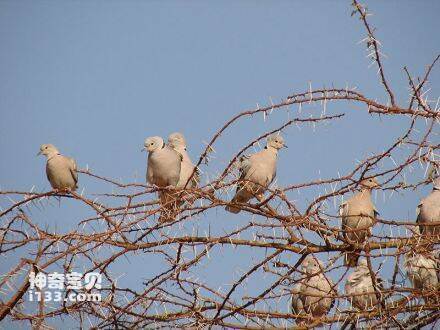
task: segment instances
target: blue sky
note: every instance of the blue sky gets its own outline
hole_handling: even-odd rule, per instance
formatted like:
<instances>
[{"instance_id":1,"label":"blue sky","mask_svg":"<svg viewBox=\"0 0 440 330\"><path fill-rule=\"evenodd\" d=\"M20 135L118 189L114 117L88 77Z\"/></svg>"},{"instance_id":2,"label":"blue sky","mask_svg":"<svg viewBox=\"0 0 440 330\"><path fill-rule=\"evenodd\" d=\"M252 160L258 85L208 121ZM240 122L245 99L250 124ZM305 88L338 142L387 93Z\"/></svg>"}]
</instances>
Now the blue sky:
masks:
<instances>
[{"instance_id":1,"label":"blue sky","mask_svg":"<svg viewBox=\"0 0 440 330\"><path fill-rule=\"evenodd\" d=\"M366 35L358 17L351 17L350 1L225 1L221 2L181 1L0 1L0 149L2 153L0 165L0 189L25 191L34 186L36 191L47 191L50 187L46 179L44 159L35 157L41 143L53 143L65 154L75 157L80 168L88 167L98 174L128 182L145 182L146 155L139 152L145 138L154 135L165 136L179 130L186 135L191 157L197 160L205 144L226 121L239 112L279 101L294 92L306 92L310 81L313 88L356 86L365 96L387 102L375 68L370 68L365 46L357 43ZM328 125L318 125L315 132L310 126L287 129L284 133L289 148L280 154L277 183L281 186L308 181L322 177L333 177L354 167L357 159L361 159L388 146L408 125L407 119L368 116L363 107L350 103L333 103L328 106L328 114L347 113L344 118ZM377 29L376 34L383 45L385 69L400 105L407 105L409 85L402 69L405 64L412 73L420 75L440 50L438 14L440 10L439 1L367 1L369 8L375 15L368 18ZM261 115L234 124L215 145L216 153L209 166L201 168L208 177L223 169L233 155L251 140L282 123L287 117L286 110L279 110L264 121ZM78 203L64 201L34 211L35 222L47 224L60 231L75 228L84 211ZM376 201L384 218L412 219L418 200L430 190L425 187L419 191L393 195L378 193ZM248 220L245 216L230 216L219 210L208 215L218 231ZM117 265L113 271L130 273L148 272L142 265L160 266L148 256L135 256L143 261ZM105 192L108 186L80 175L80 188L88 195ZM218 274L218 264L211 262L205 273L221 285L229 280ZM302 208L319 192L313 191L290 195ZM440 75L437 67L432 74L430 95L436 100L440 87ZM318 106L304 106L302 112L317 115L323 110ZM224 254L232 268L243 261L240 257ZM290 116L298 116L298 107L291 107ZM5 207L11 202L2 198L0 206ZM415 176L423 175L423 169L416 168ZM0 271L4 272L3 266L11 263L1 261ZM136 276L127 276L130 280L136 282Z\"/></svg>"}]
</instances>

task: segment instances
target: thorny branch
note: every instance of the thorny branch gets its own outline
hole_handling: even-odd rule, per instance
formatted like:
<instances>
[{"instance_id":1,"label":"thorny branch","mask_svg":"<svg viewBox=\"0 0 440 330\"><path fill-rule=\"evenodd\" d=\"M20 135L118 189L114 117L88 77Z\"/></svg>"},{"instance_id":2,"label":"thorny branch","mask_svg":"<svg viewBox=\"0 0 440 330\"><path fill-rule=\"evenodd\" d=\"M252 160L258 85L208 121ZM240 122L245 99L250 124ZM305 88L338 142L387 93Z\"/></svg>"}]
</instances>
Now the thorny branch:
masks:
<instances>
[{"instance_id":1,"label":"thorny branch","mask_svg":"<svg viewBox=\"0 0 440 330\"><path fill-rule=\"evenodd\" d=\"M422 292L411 287L401 266L404 253L417 246L434 244L438 241L423 242L412 234L415 219L394 219L378 217L368 244L354 245L366 258L379 304L369 311L354 310L348 302L352 297L339 290L348 272L342 264L342 255L350 246L344 238L340 216L329 207L357 188L361 179L372 176L381 181L381 190L397 194L412 192L431 182L430 178L408 179L418 165L425 169L438 163L439 144L433 142L440 117L439 111L422 94L440 54L436 57L418 84L405 67L411 94L408 106L398 106L385 76L379 42L367 20L368 11L355 0L353 5L367 32L367 44L378 67L382 83L390 99L390 104L384 104L353 89L345 88L317 89L291 95L281 102L243 111L229 120L215 133L198 159L197 167L209 164L210 156L232 125L261 113L265 116L306 104L323 105L323 111L319 117L303 112L293 119L288 119L276 129L259 135L236 153L217 176L212 175L206 183L197 188L186 188L185 193L191 194L195 202L183 204L177 218L171 223L157 222L162 208L156 196L157 192L165 189L146 184L132 183L125 184L87 170L79 170L80 175L111 189L112 193L93 195L66 192L0 191L6 208L0 211L0 253L5 257L18 260L15 266L5 271L0 281L0 318L40 326L55 319L72 318L79 327L109 328L178 327L218 327L246 329L329 326L334 327L363 325L373 328L412 328L439 323L439 300L422 298L439 295L439 292ZM327 102L339 104L360 104L371 116L386 115L396 119L408 119L409 125L390 145L361 161L349 171L330 177L269 187L263 199L241 206L247 220L233 227L210 221L214 214L230 203L230 193L238 182L235 164L238 159L271 133L284 131L293 125L321 125L346 120L345 113L325 114ZM48 273L54 270L90 272L99 271L104 277L101 301L68 302L33 304L24 298L29 288L28 276L31 271ZM336 303L329 314L302 325L307 316L294 314L290 307L292 289L300 276L299 265L309 253L327 261L323 272L335 282ZM79 220L77 228L67 232L53 230L37 217L57 200L62 205L68 201L88 214ZM160 261L162 267L139 274L136 286L127 286L113 270L113 265L131 260L143 262L150 257ZM207 267L219 267L232 281L226 285L219 285L202 275ZM379 287L374 266L377 262L393 264L393 271L384 287ZM311 189L320 193L301 211L291 197L293 192L303 192ZM230 264L222 264L222 254L227 252L238 253L248 256L237 272Z\"/></svg>"}]
</instances>

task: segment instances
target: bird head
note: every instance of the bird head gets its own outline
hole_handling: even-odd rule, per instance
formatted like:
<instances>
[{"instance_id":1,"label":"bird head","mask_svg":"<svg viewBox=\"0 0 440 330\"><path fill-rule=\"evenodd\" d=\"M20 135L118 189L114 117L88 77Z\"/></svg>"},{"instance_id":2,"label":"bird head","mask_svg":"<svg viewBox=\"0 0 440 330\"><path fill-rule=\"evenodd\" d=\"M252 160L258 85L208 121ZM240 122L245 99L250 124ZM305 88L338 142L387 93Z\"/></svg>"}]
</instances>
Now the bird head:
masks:
<instances>
[{"instance_id":1,"label":"bird head","mask_svg":"<svg viewBox=\"0 0 440 330\"><path fill-rule=\"evenodd\" d=\"M175 132L175 133L170 134L168 138L168 142L169 146L175 149L186 149L186 142L185 138L183 134L179 132Z\"/></svg>"},{"instance_id":2,"label":"bird head","mask_svg":"<svg viewBox=\"0 0 440 330\"><path fill-rule=\"evenodd\" d=\"M365 188L372 189L379 187L380 185L376 178L374 177L366 179L365 179L360 182L360 185Z\"/></svg>"},{"instance_id":3,"label":"bird head","mask_svg":"<svg viewBox=\"0 0 440 330\"><path fill-rule=\"evenodd\" d=\"M323 267L323 263L319 260L314 257L313 255L308 255L304 260L302 264L302 268L304 273L309 274L315 274L319 272L320 272Z\"/></svg>"},{"instance_id":4,"label":"bird head","mask_svg":"<svg viewBox=\"0 0 440 330\"><path fill-rule=\"evenodd\" d=\"M156 150L160 149L164 147L164 142L162 138L158 136L154 136L152 137L148 137L145 141L143 150L145 150L149 152L152 152Z\"/></svg>"},{"instance_id":5,"label":"bird head","mask_svg":"<svg viewBox=\"0 0 440 330\"><path fill-rule=\"evenodd\" d=\"M53 145L51 144L42 144L38 153L37 152L37 156L42 155L47 156L51 155L49 154L59 153L58 149Z\"/></svg>"},{"instance_id":6,"label":"bird head","mask_svg":"<svg viewBox=\"0 0 440 330\"><path fill-rule=\"evenodd\" d=\"M369 272L368 263L366 259L360 259L358 263L357 269L358 267L360 270Z\"/></svg>"},{"instance_id":7,"label":"bird head","mask_svg":"<svg viewBox=\"0 0 440 330\"><path fill-rule=\"evenodd\" d=\"M274 135L270 135L267 140L267 147L271 147L277 150L278 150L284 147L285 148L287 148L287 144L286 146L283 137L279 134L272 134Z\"/></svg>"}]
</instances>

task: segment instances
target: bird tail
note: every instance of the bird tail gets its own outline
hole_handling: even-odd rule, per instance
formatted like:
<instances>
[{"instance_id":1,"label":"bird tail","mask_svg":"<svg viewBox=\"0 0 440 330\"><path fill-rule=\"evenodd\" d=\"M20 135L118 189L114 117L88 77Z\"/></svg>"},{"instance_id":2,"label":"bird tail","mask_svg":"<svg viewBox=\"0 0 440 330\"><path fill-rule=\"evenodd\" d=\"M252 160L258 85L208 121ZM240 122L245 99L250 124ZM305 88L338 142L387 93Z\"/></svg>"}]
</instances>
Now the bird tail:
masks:
<instances>
[{"instance_id":1,"label":"bird tail","mask_svg":"<svg viewBox=\"0 0 440 330\"><path fill-rule=\"evenodd\" d=\"M253 196L245 190L243 189L239 189L231 201L231 203L247 203ZM242 207L236 206L227 205L225 209L229 212L236 214L240 212Z\"/></svg>"},{"instance_id":2,"label":"bird tail","mask_svg":"<svg viewBox=\"0 0 440 330\"><path fill-rule=\"evenodd\" d=\"M356 251L352 252L346 252L344 255L344 265L350 267L355 267L357 266L357 262L359 258L359 251Z\"/></svg>"},{"instance_id":3,"label":"bird tail","mask_svg":"<svg viewBox=\"0 0 440 330\"><path fill-rule=\"evenodd\" d=\"M236 214L240 212L241 210L240 208L228 205L228 206L225 207L225 210L232 213Z\"/></svg>"},{"instance_id":4,"label":"bird tail","mask_svg":"<svg viewBox=\"0 0 440 330\"><path fill-rule=\"evenodd\" d=\"M435 305L439 303L440 301L440 297L437 295L433 295L435 296L430 296L423 299L425 300L427 304L431 305Z\"/></svg>"},{"instance_id":5,"label":"bird tail","mask_svg":"<svg viewBox=\"0 0 440 330\"><path fill-rule=\"evenodd\" d=\"M230 203L242 203L247 201L245 200L244 200L240 194L240 191L238 191L231 201ZM226 211L236 214L240 212L241 210L241 208L236 206L227 205L225 208Z\"/></svg>"},{"instance_id":6,"label":"bird tail","mask_svg":"<svg viewBox=\"0 0 440 330\"><path fill-rule=\"evenodd\" d=\"M196 199L197 198L193 195L189 193L183 192L183 193L181 192L177 195L181 196L177 198L177 205L179 206L183 206L181 205L185 204L190 207L193 205Z\"/></svg>"},{"instance_id":7,"label":"bird tail","mask_svg":"<svg viewBox=\"0 0 440 330\"><path fill-rule=\"evenodd\" d=\"M178 200L174 194L170 192L165 191L160 193L159 194L159 198L161 206L161 214L158 221L161 223L171 222L175 220L176 217L179 212L179 204Z\"/></svg>"}]
</instances>

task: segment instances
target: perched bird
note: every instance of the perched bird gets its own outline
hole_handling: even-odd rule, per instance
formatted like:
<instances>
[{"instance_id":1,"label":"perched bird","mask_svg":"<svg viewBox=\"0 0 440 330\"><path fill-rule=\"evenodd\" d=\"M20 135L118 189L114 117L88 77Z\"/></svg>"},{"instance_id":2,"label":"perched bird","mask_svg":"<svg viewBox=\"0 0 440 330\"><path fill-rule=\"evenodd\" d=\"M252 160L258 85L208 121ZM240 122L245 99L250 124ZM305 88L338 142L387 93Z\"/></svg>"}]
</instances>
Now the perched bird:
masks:
<instances>
[{"instance_id":1,"label":"perched bird","mask_svg":"<svg viewBox=\"0 0 440 330\"><path fill-rule=\"evenodd\" d=\"M405 260L404 265L409 279L414 288L426 292L436 292L436 296L425 299L429 302L440 302L440 263L439 256L434 253L425 253L421 251L414 251L412 250L405 254Z\"/></svg>"},{"instance_id":2,"label":"perched bird","mask_svg":"<svg viewBox=\"0 0 440 330\"><path fill-rule=\"evenodd\" d=\"M348 277L345 286L345 291L347 295L351 296L350 298L352 306L362 311L370 310L375 307L378 303L377 297L374 288L373 283L366 259L361 259L358 266L354 270ZM382 280L376 276L377 283L380 284Z\"/></svg>"},{"instance_id":3,"label":"perched bird","mask_svg":"<svg viewBox=\"0 0 440 330\"><path fill-rule=\"evenodd\" d=\"M361 187L361 191L355 194L348 200L341 204L340 209L340 215L342 219L342 226L343 234L348 243L354 243L361 244L365 242L371 233L371 228L378 213L371 199L371 190L379 186L378 181L374 178L368 178L370 179L365 179L360 182ZM347 252L345 255L345 265L352 267L356 266L360 251L361 250L353 250L353 252Z\"/></svg>"},{"instance_id":4,"label":"perched bird","mask_svg":"<svg viewBox=\"0 0 440 330\"><path fill-rule=\"evenodd\" d=\"M440 236L440 182L440 177L437 177L433 182L433 190L428 196L421 200L421 201L417 208L417 223L419 224L420 232L424 237L430 237L437 236L436 237ZM431 225L437 221L439 224Z\"/></svg>"},{"instance_id":5,"label":"perched bird","mask_svg":"<svg viewBox=\"0 0 440 330\"><path fill-rule=\"evenodd\" d=\"M296 286L292 295L292 309L295 314L311 317L318 317L328 314L334 303L335 292L334 285L331 280L326 277L323 273L323 263L312 255L308 255L302 263L301 268L303 275Z\"/></svg>"},{"instance_id":6,"label":"perched bird","mask_svg":"<svg viewBox=\"0 0 440 330\"><path fill-rule=\"evenodd\" d=\"M169 135L168 140L168 145L180 154L182 155L182 159L180 175L179 180L176 187L179 189L190 188L194 188L198 186L199 180L199 173L197 169L192 162L187 152L187 147L185 138L183 134L178 132L176 132ZM189 183L188 180L192 177Z\"/></svg>"},{"instance_id":7,"label":"perched bird","mask_svg":"<svg viewBox=\"0 0 440 330\"><path fill-rule=\"evenodd\" d=\"M40 146L40 150L37 155L43 155L47 157L46 170L47 177L53 189L59 190L63 190L65 189L73 191L77 189L78 178L76 161L72 158L61 155L58 150L54 145L50 144L44 144Z\"/></svg>"},{"instance_id":8,"label":"perched bird","mask_svg":"<svg viewBox=\"0 0 440 330\"><path fill-rule=\"evenodd\" d=\"M147 179L147 183L153 184L159 187L174 188L177 186L180 177L182 158L183 156L170 147L166 145L161 137L155 136L146 139L144 145L144 150L148 150L148 159L146 179ZM159 191L159 197L161 206L165 211L161 213L160 222L170 221L174 220L176 208L176 197L174 192L170 191Z\"/></svg>"},{"instance_id":9,"label":"perched bird","mask_svg":"<svg viewBox=\"0 0 440 330\"><path fill-rule=\"evenodd\" d=\"M231 201L231 203L245 203L254 197L261 198L267 188L272 182L276 175L276 167L278 150L286 146L281 135L277 134L274 134L268 137L266 148L250 156L244 156L240 159L239 168L240 174L241 174L235 195ZM227 205L226 210L233 213L239 213L241 209L239 206L235 206Z\"/></svg>"}]
</instances>

